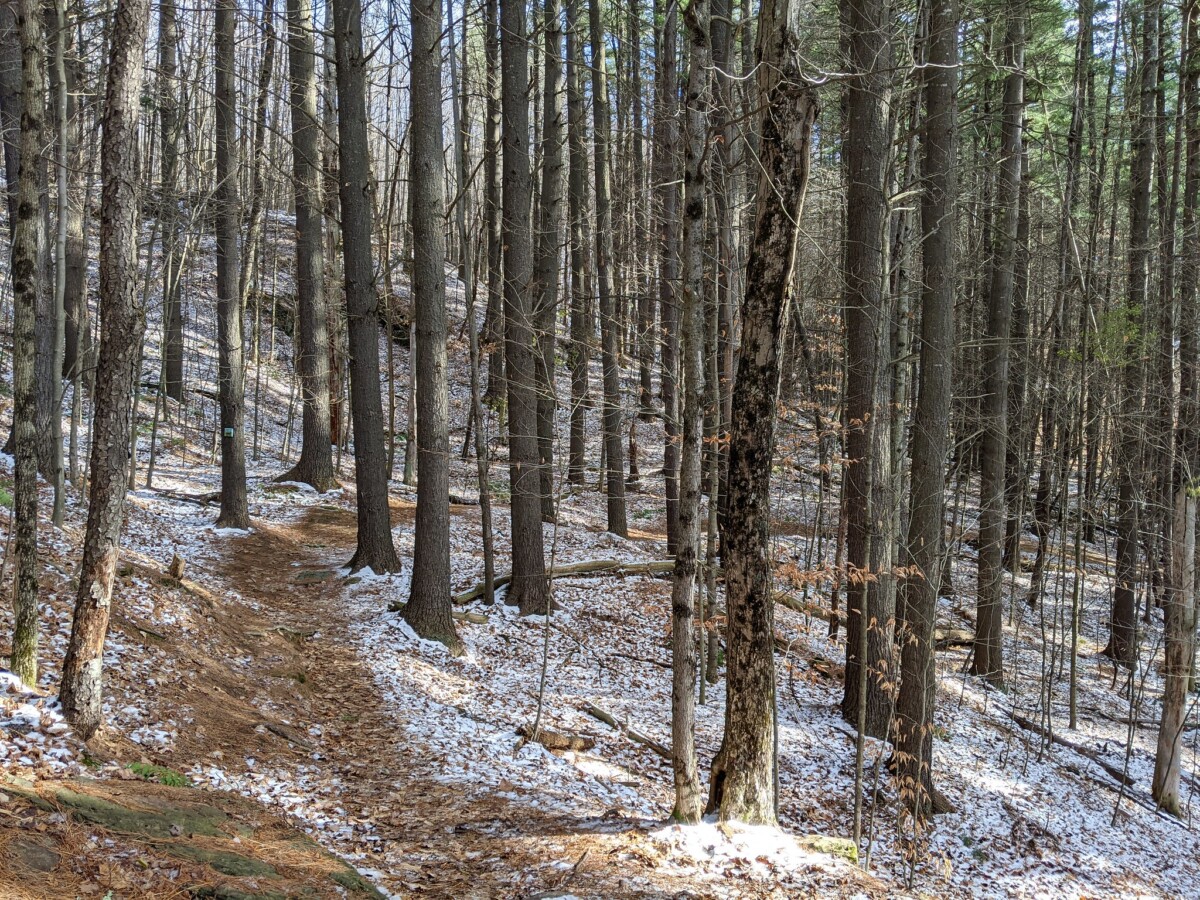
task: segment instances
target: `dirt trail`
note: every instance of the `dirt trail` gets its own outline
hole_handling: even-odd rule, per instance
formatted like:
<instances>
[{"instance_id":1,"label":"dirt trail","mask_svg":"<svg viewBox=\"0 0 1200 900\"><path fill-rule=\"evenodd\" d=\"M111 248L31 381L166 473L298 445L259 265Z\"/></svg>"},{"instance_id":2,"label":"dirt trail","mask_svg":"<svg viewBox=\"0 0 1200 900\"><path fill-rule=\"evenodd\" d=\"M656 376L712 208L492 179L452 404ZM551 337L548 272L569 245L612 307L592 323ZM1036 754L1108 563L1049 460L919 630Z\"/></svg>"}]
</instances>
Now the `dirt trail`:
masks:
<instances>
[{"instance_id":1,"label":"dirt trail","mask_svg":"<svg viewBox=\"0 0 1200 900\"><path fill-rule=\"evenodd\" d=\"M257 522L252 534L224 537L210 545L223 553L212 572L261 610L262 622L241 622L242 630L262 637L253 645L253 666L264 683L280 681L280 671L297 674L289 689L270 692L279 712L303 732L305 724L318 724L324 733L316 744L324 776L340 778L344 787L336 799L348 822L374 822L379 849L357 865L387 874L382 883L396 894L470 898L559 896L642 897L707 896L686 880L653 871L659 854L638 827L654 823L579 820L493 796L464 798L462 790L431 777L436 768L403 727L402 711L379 694L369 663L358 655L349 635L349 619L341 603L340 576L331 569L352 555L355 523L351 510L318 505L291 524ZM254 736L258 763L295 761L296 749L277 736L264 745L261 733L241 728L237 734ZM393 522L412 516L412 504L393 502ZM653 890L632 886L627 879L632 873L650 880ZM339 850L362 849L349 842ZM754 890L737 896L759 896Z\"/></svg>"}]
</instances>

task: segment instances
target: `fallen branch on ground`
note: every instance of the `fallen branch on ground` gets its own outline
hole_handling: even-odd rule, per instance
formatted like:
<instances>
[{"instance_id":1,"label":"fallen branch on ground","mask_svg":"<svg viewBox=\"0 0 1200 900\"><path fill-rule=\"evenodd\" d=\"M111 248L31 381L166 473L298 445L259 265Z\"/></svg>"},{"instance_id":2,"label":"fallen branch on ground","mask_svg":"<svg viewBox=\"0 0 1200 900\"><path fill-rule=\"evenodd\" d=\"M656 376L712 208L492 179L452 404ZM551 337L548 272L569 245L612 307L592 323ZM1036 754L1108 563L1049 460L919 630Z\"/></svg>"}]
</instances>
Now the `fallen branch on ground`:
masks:
<instances>
[{"instance_id":1,"label":"fallen branch on ground","mask_svg":"<svg viewBox=\"0 0 1200 900\"><path fill-rule=\"evenodd\" d=\"M544 728L539 728L535 736L530 726L522 725L518 730L518 734L524 738L538 743L550 750L581 752L592 749L595 745L595 740L588 737L558 732Z\"/></svg>"},{"instance_id":2,"label":"fallen branch on ground","mask_svg":"<svg viewBox=\"0 0 1200 900\"><path fill-rule=\"evenodd\" d=\"M546 572L546 578L551 579L570 577L587 577L603 575L613 576L634 575L660 575L670 573L674 567L674 560L658 560L635 562L611 560L590 560L550 567ZM453 600L455 604L465 604L483 596L485 592L485 585L481 583L475 587L454 596ZM494 581L494 588L498 589L510 583L512 579L512 573L508 572L497 576Z\"/></svg>"},{"instance_id":3,"label":"fallen branch on ground","mask_svg":"<svg viewBox=\"0 0 1200 900\"><path fill-rule=\"evenodd\" d=\"M651 738L592 703L586 701L581 705L582 710L602 722L619 731L631 740L644 745L665 759L670 760L671 754L668 748Z\"/></svg>"},{"instance_id":4,"label":"fallen branch on ground","mask_svg":"<svg viewBox=\"0 0 1200 900\"><path fill-rule=\"evenodd\" d=\"M1067 739L1052 731L1049 732L1033 721L1017 714L1012 714L1013 721L1021 727L1050 740L1050 741L1073 751L1087 758L1098 765L1111 777L1128 787L1132 787L1136 784L1135 780L1120 768L1101 759L1097 752Z\"/></svg>"}]
</instances>

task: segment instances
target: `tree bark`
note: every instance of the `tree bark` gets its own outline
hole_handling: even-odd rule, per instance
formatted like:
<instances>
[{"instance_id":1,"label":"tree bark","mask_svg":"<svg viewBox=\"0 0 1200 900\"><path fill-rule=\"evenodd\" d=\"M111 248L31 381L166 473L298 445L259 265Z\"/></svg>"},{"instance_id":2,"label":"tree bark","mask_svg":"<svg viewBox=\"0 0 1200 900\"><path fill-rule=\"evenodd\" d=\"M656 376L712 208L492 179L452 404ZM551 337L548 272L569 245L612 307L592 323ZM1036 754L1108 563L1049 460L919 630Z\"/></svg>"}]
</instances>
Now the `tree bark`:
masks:
<instances>
[{"instance_id":1,"label":"tree bark","mask_svg":"<svg viewBox=\"0 0 1200 900\"><path fill-rule=\"evenodd\" d=\"M160 128L160 197L158 206L163 245L163 339L165 395L176 402L183 401L183 313L181 301L181 231L178 221L178 146L181 127L178 112L177 56L180 37L175 0L161 0L159 16L158 58L158 112ZM68 346L72 337L68 333Z\"/></svg>"},{"instance_id":2,"label":"tree bark","mask_svg":"<svg viewBox=\"0 0 1200 900\"><path fill-rule=\"evenodd\" d=\"M218 391L221 433L221 490L218 526L243 529L250 527L246 491L244 421L245 415L243 322L239 292L239 234L238 159L235 44L237 9L236 0L219 0L216 13L216 127L215 131L216 185L214 200L216 220L218 352Z\"/></svg>"},{"instance_id":3,"label":"tree bark","mask_svg":"<svg viewBox=\"0 0 1200 900\"><path fill-rule=\"evenodd\" d=\"M377 573L397 572L401 568L392 539L389 507L387 457L379 376L379 337L378 300L371 255L371 216L372 190L369 170L361 0L333 0L338 109L339 189L350 360L351 400L356 480L358 547L348 566L353 570L368 568Z\"/></svg>"},{"instance_id":4,"label":"tree bark","mask_svg":"<svg viewBox=\"0 0 1200 900\"><path fill-rule=\"evenodd\" d=\"M108 625L123 516L130 447L131 395L145 313L138 303L136 269L140 179L136 163L136 145L149 11L149 0L117 0L113 18L101 150L102 189L99 257L100 279L101 341L95 393L89 503L82 562L69 645L64 662L59 696L64 714L82 740L90 737L101 723L103 646Z\"/></svg>"},{"instance_id":5,"label":"tree bark","mask_svg":"<svg viewBox=\"0 0 1200 900\"><path fill-rule=\"evenodd\" d=\"M44 62L45 48L40 8L34 0L22 0L17 6L18 47L21 62L20 167L17 180L16 213L12 229L13 343L14 543L15 570L13 596L12 672L31 687L37 687L39 628L38 605L38 476L35 374L35 318L40 295L47 290L42 263L44 248L36 161L45 140Z\"/></svg>"},{"instance_id":6,"label":"tree bark","mask_svg":"<svg viewBox=\"0 0 1200 900\"><path fill-rule=\"evenodd\" d=\"M413 312L416 325L415 364L417 418L420 424L417 436L417 465L418 483L412 584L409 601L402 615L418 635L445 643L454 653L462 650L451 616L449 522L449 463L448 404L443 169L443 123L441 97L442 20L440 0L412 0L411 129L411 184L413 217Z\"/></svg>"},{"instance_id":7,"label":"tree bark","mask_svg":"<svg viewBox=\"0 0 1200 900\"><path fill-rule=\"evenodd\" d=\"M571 369L571 400L569 442L568 479L571 484L580 485L585 481L586 453L586 412L589 400L589 365L591 334L589 315L590 303L588 295L586 206L587 198L587 168L586 129L582 73L580 0L567 0L566 13L567 31L566 38L568 142L568 216L570 224L570 287L571 291L569 360Z\"/></svg>"},{"instance_id":8,"label":"tree bark","mask_svg":"<svg viewBox=\"0 0 1200 900\"><path fill-rule=\"evenodd\" d=\"M306 483L323 493L336 486L331 449L329 340L325 291L322 222L323 201L319 149L320 125L317 118L317 88L312 0L287 0L293 170L296 218L296 278L298 330L298 376L302 400L302 443L299 461L281 479Z\"/></svg>"},{"instance_id":9,"label":"tree bark","mask_svg":"<svg viewBox=\"0 0 1200 900\"><path fill-rule=\"evenodd\" d=\"M589 0L590 18L591 66L594 126L596 233L596 267L598 284L603 384L603 430L606 466L607 504L607 530L622 537L627 535L622 427L621 371L618 357L619 323L614 283L613 230L611 179L611 115L607 84L606 53L599 0Z\"/></svg>"},{"instance_id":10,"label":"tree bark","mask_svg":"<svg viewBox=\"0 0 1200 900\"><path fill-rule=\"evenodd\" d=\"M902 565L917 571L902 583L898 601L901 657L901 683L897 706L895 756L904 806L922 818L933 804L932 743L937 682L934 666L934 629L941 574L940 558L944 529L946 460L949 449L949 423L952 394L956 269L955 252L957 176L956 169L956 108L959 12L956 0L933 0L930 7L927 64L923 82L926 104L922 174L921 228L923 233L922 270L920 380L911 447L910 516Z\"/></svg>"},{"instance_id":11,"label":"tree bark","mask_svg":"<svg viewBox=\"0 0 1200 900\"><path fill-rule=\"evenodd\" d=\"M852 724L859 720L861 665L867 665L866 734L883 738L890 724L891 698L884 684L892 655L894 596L891 574L892 541L888 539L892 517L889 432L886 422L890 400L890 368L887 364L890 341L889 304L885 297L887 207L886 184L891 137L887 120L892 84L890 30L893 25L881 0L850 0L842 4L843 45L851 75L847 86L844 149L846 177L845 309L848 353L846 413L850 427L847 435L848 561L853 571L848 587L847 658L842 714ZM863 629L867 630L867 659L862 661L859 649Z\"/></svg>"},{"instance_id":12,"label":"tree bark","mask_svg":"<svg viewBox=\"0 0 1200 900\"><path fill-rule=\"evenodd\" d=\"M700 507L703 422L701 404L704 382L703 352L705 221L707 180L706 139L710 57L708 8L705 0L692 0L684 14L690 42L689 71L684 100L684 177L682 347L683 408L677 548L672 593L672 759L676 797L673 817L684 822L699 822L702 804L694 741L697 658L695 606Z\"/></svg>"},{"instance_id":13,"label":"tree bark","mask_svg":"<svg viewBox=\"0 0 1200 900\"><path fill-rule=\"evenodd\" d=\"M507 602L518 606L522 615L546 613L548 601L542 534L536 392L531 293L531 243L529 226L531 179L528 137L529 129L528 97L529 73L525 12L522 4L504 3L501 12L501 34L503 179L502 202L505 350L508 405L513 577Z\"/></svg>"},{"instance_id":14,"label":"tree bark","mask_svg":"<svg viewBox=\"0 0 1200 900\"><path fill-rule=\"evenodd\" d=\"M772 824L776 819L773 612L768 544L770 482L780 370L779 349L792 285L800 218L809 171L810 138L817 108L816 93L804 77L799 63L802 44L792 0L765 0L760 11L758 47L758 94L761 106L757 215L742 307L743 333L732 411L725 558L727 609L727 695L724 738L712 768L707 812L719 812L720 818Z\"/></svg>"}]
</instances>

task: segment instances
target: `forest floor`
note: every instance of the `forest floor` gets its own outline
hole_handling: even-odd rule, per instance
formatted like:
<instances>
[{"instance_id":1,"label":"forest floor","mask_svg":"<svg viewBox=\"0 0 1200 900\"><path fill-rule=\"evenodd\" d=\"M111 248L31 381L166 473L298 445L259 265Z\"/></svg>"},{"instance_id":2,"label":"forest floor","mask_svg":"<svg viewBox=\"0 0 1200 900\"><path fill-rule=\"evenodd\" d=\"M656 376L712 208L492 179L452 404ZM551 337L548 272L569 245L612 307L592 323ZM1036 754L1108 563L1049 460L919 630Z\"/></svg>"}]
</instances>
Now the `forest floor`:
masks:
<instances>
[{"instance_id":1,"label":"forest floor","mask_svg":"<svg viewBox=\"0 0 1200 900\"><path fill-rule=\"evenodd\" d=\"M292 349L286 333L264 330L246 380L259 455L250 461L251 531L215 530L214 326L211 277L188 284L189 400L161 424L153 490L144 488L158 362L157 311L152 303L139 411L138 489L131 493L105 671L105 727L84 747L60 719L53 701L67 639L84 523L81 495L70 487L65 528L42 527L42 678L27 688L5 674L0 694L0 832L0 897L129 897L350 895L367 887L328 880L345 870L322 853L334 852L392 897L1200 897L1200 833L1192 827L1200 733L1193 708L1185 738L1185 821L1155 812L1149 794L1158 712L1161 612L1143 630L1146 665L1119 679L1102 657L1111 569L1106 532L1084 550L1077 729L1066 728L1068 611L1074 583L1069 536L1056 533L1043 604L1025 607L1026 570L1007 581L1014 603L1005 627L1007 688L996 692L965 674L966 647L941 649L934 779L957 811L937 818L910 867L882 741L868 741L869 873L833 853L851 830L855 734L839 715L844 648L823 618L777 607L780 830L671 825L671 767L652 746L670 743L669 582L647 574L556 579L553 616L522 618L503 603L462 605L462 657L415 636L388 604L408 599L408 570L387 578L343 570L354 544L352 457L342 458L342 489L327 494L273 481L296 451L295 397L290 388ZM772 507L777 582L819 607L827 606L837 493L819 490L811 432L791 410L782 425ZM587 489L562 489L557 523L544 526L552 562L663 560L665 552L660 422L636 424L642 479L629 493L630 539L608 535L594 468ZM82 814L64 790L142 811L202 803L225 815L220 834L139 834ZM453 591L469 590L482 578L482 550L475 463L454 453L451 535ZM938 611L943 628L971 629L975 564L971 486L955 484L952 593ZM450 339L452 447L462 445L468 409L462 296L454 299ZM508 565L507 464L493 417L487 422L499 571ZM705 772L720 742L725 697L720 678L697 710L697 750ZM392 485L393 534L402 560L412 558L414 492L396 480ZM536 719L541 696L542 726L594 742L585 749L552 752L520 736ZM396 406L406 407L407 349L395 347ZM277 273L287 272L287 222L276 216ZM1051 742L1016 721L1034 721L1074 746ZM585 711L591 705L617 718L627 730L613 729ZM176 552L186 561L182 582L164 574ZM11 489L11 460L0 455L0 488ZM0 642L12 624L7 603L0 615ZM595 429L589 428L589 459L598 459ZM12 410L0 390L0 426ZM272 288L285 296L290 287L281 273Z\"/></svg>"}]
</instances>

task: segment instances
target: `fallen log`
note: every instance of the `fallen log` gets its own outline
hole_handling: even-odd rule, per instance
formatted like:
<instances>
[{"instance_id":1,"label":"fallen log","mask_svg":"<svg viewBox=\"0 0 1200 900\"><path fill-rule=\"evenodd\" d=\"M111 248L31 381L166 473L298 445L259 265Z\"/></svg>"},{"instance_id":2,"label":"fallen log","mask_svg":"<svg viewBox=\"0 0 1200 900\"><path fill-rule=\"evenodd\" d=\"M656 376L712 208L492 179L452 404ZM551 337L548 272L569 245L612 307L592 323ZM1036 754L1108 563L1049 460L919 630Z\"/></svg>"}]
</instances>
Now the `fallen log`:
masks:
<instances>
[{"instance_id":1,"label":"fallen log","mask_svg":"<svg viewBox=\"0 0 1200 900\"><path fill-rule=\"evenodd\" d=\"M1048 732L1035 722L1020 715L1014 713L1011 718L1019 726L1070 750L1090 760L1095 763L1119 783L1131 788L1136 784L1135 780L1120 768L1101 759L1098 753L1088 748L1067 739L1052 731Z\"/></svg>"},{"instance_id":2,"label":"fallen log","mask_svg":"<svg viewBox=\"0 0 1200 900\"><path fill-rule=\"evenodd\" d=\"M558 732L544 728L539 728L535 734L530 726L522 725L518 730L518 734L527 740L534 741L553 751L571 751L578 752L590 750L595 746L595 740L588 737Z\"/></svg>"},{"instance_id":3,"label":"fallen log","mask_svg":"<svg viewBox=\"0 0 1200 900\"><path fill-rule=\"evenodd\" d=\"M471 624L486 624L489 620L487 615L472 612L468 612L453 610L451 614L454 620ZM388 612L403 612L407 604L405 601L395 601L389 604L387 608Z\"/></svg>"},{"instance_id":4,"label":"fallen log","mask_svg":"<svg viewBox=\"0 0 1200 900\"><path fill-rule=\"evenodd\" d=\"M583 711L614 729L622 733L631 740L644 745L665 759L670 760L671 756L670 750L660 743L642 733L627 723L620 720L591 702L585 701L581 707Z\"/></svg>"},{"instance_id":5,"label":"fallen log","mask_svg":"<svg viewBox=\"0 0 1200 900\"><path fill-rule=\"evenodd\" d=\"M660 575L670 573L674 567L674 560L658 560L635 562L611 560L591 560L555 566L547 570L546 577L550 579L569 577L588 577L604 575L614 576L635 575ZM485 592L485 585L481 583L473 588L454 596L453 602L460 605L468 603L483 596ZM513 573L507 572L497 576L494 581L494 587L498 589L511 583Z\"/></svg>"}]
</instances>

